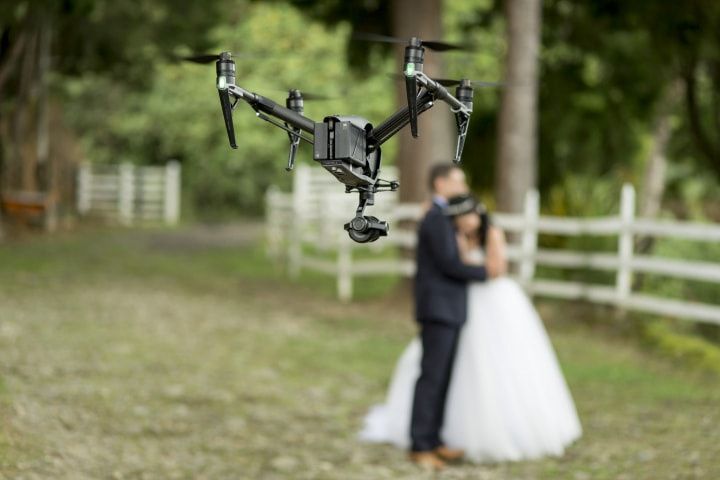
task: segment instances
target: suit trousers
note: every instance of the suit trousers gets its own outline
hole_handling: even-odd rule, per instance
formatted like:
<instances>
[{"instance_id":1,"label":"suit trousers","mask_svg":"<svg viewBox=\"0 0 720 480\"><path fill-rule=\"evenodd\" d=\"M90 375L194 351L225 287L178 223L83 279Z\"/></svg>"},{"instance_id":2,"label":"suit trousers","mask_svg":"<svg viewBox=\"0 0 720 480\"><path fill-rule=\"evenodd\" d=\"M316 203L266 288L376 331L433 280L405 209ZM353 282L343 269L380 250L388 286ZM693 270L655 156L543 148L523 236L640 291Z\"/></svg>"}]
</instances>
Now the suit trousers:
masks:
<instances>
[{"instance_id":1,"label":"suit trousers","mask_svg":"<svg viewBox=\"0 0 720 480\"><path fill-rule=\"evenodd\" d=\"M430 321L426 320L421 323L422 358L421 363L421 373L416 383L413 402L410 431L412 443L411 447L412 451L427 451L435 449L442 444L440 433L443 423L445 402L449 385L460 332L462 325L455 325L440 321Z\"/></svg>"}]
</instances>

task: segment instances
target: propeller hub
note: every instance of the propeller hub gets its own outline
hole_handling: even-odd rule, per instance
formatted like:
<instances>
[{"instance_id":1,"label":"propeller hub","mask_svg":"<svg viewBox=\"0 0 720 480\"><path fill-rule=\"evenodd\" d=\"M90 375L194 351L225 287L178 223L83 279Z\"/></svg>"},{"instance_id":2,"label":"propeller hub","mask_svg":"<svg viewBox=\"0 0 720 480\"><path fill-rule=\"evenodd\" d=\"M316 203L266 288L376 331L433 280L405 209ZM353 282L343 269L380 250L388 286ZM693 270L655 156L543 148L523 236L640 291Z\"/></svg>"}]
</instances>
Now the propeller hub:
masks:
<instances>
[{"instance_id":1,"label":"propeller hub","mask_svg":"<svg viewBox=\"0 0 720 480\"><path fill-rule=\"evenodd\" d=\"M217 83L217 88L222 90L227 88L228 85L235 85L235 63L232 59L230 52L222 52L219 56L219 58L216 63Z\"/></svg>"},{"instance_id":2,"label":"propeller hub","mask_svg":"<svg viewBox=\"0 0 720 480\"><path fill-rule=\"evenodd\" d=\"M301 92L297 89L290 89L286 101L286 107L296 112L300 113L304 113L304 103L303 98Z\"/></svg>"},{"instance_id":3,"label":"propeller hub","mask_svg":"<svg viewBox=\"0 0 720 480\"><path fill-rule=\"evenodd\" d=\"M422 43L417 37L413 37L405 48L404 57L405 70L404 73L407 77L413 77L416 71L423 72L424 52L424 48L422 47Z\"/></svg>"},{"instance_id":4,"label":"propeller hub","mask_svg":"<svg viewBox=\"0 0 720 480\"><path fill-rule=\"evenodd\" d=\"M472 81L467 79L462 79L459 85L456 89L456 98L472 111L473 105L473 92Z\"/></svg>"}]
</instances>

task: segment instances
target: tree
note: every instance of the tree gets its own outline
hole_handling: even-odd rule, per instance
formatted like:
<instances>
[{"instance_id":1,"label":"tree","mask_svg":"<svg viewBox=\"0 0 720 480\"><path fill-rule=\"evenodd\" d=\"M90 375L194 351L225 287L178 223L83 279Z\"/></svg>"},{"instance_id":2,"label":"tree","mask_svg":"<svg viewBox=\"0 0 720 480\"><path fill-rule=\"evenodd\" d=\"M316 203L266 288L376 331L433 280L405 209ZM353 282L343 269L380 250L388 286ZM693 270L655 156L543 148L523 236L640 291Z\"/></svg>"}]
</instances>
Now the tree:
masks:
<instances>
[{"instance_id":1,"label":"tree","mask_svg":"<svg viewBox=\"0 0 720 480\"><path fill-rule=\"evenodd\" d=\"M499 210L511 212L522 211L525 193L536 185L537 169L538 66L539 60L541 20L541 0L506 0L504 5L507 24L507 37L508 51L506 61L505 86L502 97L498 133L496 192Z\"/></svg>"},{"instance_id":2,"label":"tree","mask_svg":"<svg viewBox=\"0 0 720 480\"><path fill-rule=\"evenodd\" d=\"M433 164L441 162L449 162L453 156L454 141L456 136L452 123L453 119L446 106L442 104L420 116L418 123L419 138L413 138L408 127L399 133L399 149L397 161L400 174L400 201L405 202L421 202L428 197L427 174ZM419 36L429 39L443 39L442 24L442 0L392 0L392 15L393 35L403 38ZM439 78L443 76L442 56L432 52L426 52L424 59L424 70L429 76ZM404 83L398 82L397 93L397 104L404 107L407 103ZM395 55L397 65L402 65L404 53L404 45L397 45Z\"/></svg>"},{"instance_id":3,"label":"tree","mask_svg":"<svg viewBox=\"0 0 720 480\"><path fill-rule=\"evenodd\" d=\"M49 104L54 84L49 81L50 70L61 78L79 77L91 73L112 78L115 82L131 84L141 88L151 84L154 67L164 62L170 54L182 49L188 50L203 49L208 46L207 32L219 14L219 0L203 2L160 0L153 2L134 0L120 2L108 0L68 0L61 2L46 0L7 0L0 7L0 106L2 119L12 118L0 125L0 155L4 188L32 190L52 188L51 169L48 162L51 137L48 127ZM177 16L176 11L183 11L185 15Z\"/></svg>"}]
</instances>

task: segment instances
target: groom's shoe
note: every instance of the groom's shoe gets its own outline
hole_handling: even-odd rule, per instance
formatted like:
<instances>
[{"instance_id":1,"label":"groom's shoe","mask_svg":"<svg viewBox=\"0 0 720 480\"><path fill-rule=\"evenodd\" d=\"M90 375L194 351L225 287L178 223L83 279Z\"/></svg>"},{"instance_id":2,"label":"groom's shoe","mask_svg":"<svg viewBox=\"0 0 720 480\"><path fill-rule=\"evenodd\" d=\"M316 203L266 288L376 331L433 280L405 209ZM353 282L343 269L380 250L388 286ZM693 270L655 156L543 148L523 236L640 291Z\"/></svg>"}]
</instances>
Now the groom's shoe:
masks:
<instances>
[{"instance_id":1,"label":"groom's shoe","mask_svg":"<svg viewBox=\"0 0 720 480\"><path fill-rule=\"evenodd\" d=\"M435 455L444 461L449 462L457 461L461 460L464 456L464 451L455 449L451 449L443 445L441 445L434 450Z\"/></svg>"},{"instance_id":2,"label":"groom's shoe","mask_svg":"<svg viewBox=\"0 0 720 480\"><path fill-rule=\"evenodd\" d=\"M410 459L416 464L424 468L437 471L442 470L445 466L445 462L437 456L435 452L431 451L424 451L420 452L410 452Z\"/></svg>"}]
</instances>

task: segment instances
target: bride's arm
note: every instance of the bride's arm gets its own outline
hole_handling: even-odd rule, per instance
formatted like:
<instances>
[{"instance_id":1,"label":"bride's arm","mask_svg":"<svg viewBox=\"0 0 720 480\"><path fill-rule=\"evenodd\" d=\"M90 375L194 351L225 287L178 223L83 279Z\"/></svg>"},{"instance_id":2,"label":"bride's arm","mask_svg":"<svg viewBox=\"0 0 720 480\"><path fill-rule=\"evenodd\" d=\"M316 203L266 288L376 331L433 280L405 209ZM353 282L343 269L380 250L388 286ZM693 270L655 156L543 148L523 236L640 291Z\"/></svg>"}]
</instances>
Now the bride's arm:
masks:
<instances>
[{"instance_id":1,"label":"bride's arm","mask_svg":"<svg viewBox=\"0 0 720 480\"><path fill-rule=\"evenodd\" d=\"M470 253L476 246L476 242L469 238L465 235L458 232L456 236L461 259L464 264L471 265L484 265L484 262L478 260L478 259L473 257Z\"/></svg>"},{"instance_id":2,"label":"bride's arm","mask_svg":"<svg viewBox=\"0 0 720 480\"><path fill-rule=\"evenodd\" d=\"M504 233L499 227L491 226L488 231L486 249L487 258L486 259L486 264L489 270L497 273L495 276L506 274L508 266L506 251L506 241Z\"/></svg>"}]
</instances>

